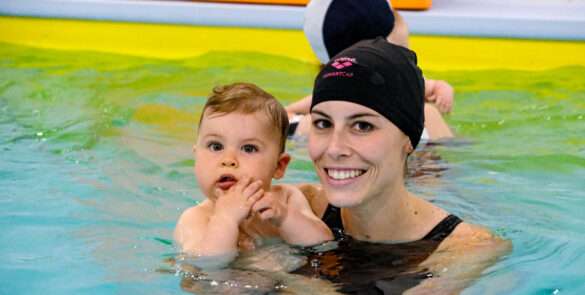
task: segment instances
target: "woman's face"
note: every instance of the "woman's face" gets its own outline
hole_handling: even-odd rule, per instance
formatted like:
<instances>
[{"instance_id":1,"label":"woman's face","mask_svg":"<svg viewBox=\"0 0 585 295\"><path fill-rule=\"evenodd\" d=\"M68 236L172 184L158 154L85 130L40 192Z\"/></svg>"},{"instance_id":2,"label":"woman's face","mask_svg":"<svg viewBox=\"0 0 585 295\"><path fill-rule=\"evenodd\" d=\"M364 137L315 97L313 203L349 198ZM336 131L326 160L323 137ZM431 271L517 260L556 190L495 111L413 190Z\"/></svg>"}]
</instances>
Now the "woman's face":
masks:
<instances>
[{"instance_id":1,"label":"woman's face","mask_svg":"<svg viewBox=\"0 0 585 295\"><path fill-rule=\"evenodd\" d=\"M312 125L309 137L309 152L313 161L329 202L338 207L356 207L375 199L389 194L398 184L403 182L403 172L405 159L409 150L410 144L408 137L386 118L371 109L358 104L344 101L327 101L317 104L312 110L311 115Z\"/></svg>"}]
</instances>

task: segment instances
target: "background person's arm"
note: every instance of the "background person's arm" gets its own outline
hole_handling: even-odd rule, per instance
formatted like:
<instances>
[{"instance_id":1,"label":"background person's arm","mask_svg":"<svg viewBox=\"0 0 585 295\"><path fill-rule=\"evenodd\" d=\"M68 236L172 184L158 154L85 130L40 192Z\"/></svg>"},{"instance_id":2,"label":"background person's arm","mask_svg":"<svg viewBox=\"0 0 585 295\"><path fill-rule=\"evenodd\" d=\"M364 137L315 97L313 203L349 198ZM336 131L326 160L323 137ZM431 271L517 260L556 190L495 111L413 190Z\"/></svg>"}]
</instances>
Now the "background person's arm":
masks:
<instances>
[{"instance_id":1,"label":"background person's arm","mask_svg":"<svg viewBox=\"0 0 585 295\"><path fill-rule=\"evenodd\" d=\"M430 138L432 140L451 138L455 137L447 123L439 111L434 104L425 103L424 107L425 117L424 127L426 128Z\"/></svg>"},{"instance_id":2,"label":"background person's arm","mask_svg":"<svg viewBox=\"0 0 585 295\"><path fill-rule=\"evenodd\" d=\"M290 104L286 106L286 110L290 120L292 115L298 114L305 115L309 114L312 97L312 95L308 95L297 101Z\"/></svg>"},{"instance_id":3,"label":"background person's arm","mask_svg":"<svg viewBox=\"0 0 585 295\"><path fill-rule=\"evenodd\" d=\"M409 49L409 34L408 27L406 23L402 17L397 11L393 10L394 18L395 20L393 29L387 37L387 41L394 44L402 46Z\"/></svg>"},{"instance_id":4,"label":"background person's arm","mask_svg":"<svg viewBox=\"0 0 585 295\"><path fill-rule=\"evenodd\" d=\"M441 113L448 113L452 111L454 100L454 90L452 86L447 82L443 80L425 79L425 101L427 102L434 103L435 105Z\"/></svg>"}]
</instances>

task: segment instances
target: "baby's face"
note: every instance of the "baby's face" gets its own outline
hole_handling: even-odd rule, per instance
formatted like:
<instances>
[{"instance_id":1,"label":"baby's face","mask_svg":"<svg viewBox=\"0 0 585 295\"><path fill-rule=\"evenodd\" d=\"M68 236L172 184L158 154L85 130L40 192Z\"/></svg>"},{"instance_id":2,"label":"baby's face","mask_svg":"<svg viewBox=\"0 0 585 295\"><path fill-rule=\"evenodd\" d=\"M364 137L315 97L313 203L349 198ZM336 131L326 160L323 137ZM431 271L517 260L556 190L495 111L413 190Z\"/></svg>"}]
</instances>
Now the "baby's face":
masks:
<instances>
[{"instance_id":1,"label":"baby's face","mask_svg":"<svg viewBox=\"0 0 585 295\"><path fill-rule=\"evenodd\" d=\"M272 177L281 177L288 161L283 164L282 158L286 156L280 152L280 135L276 127L272 124L264 113L258 112L247 114L237 112L225 114L221 113L213 113L207 110L202 119L195 148L195 174L200 187L204 194L209 198L213 198L215 188L226 190L243 177L250 177L254 180L261 180L265 190L269 190Z\"/></svg>"}]
</instances>

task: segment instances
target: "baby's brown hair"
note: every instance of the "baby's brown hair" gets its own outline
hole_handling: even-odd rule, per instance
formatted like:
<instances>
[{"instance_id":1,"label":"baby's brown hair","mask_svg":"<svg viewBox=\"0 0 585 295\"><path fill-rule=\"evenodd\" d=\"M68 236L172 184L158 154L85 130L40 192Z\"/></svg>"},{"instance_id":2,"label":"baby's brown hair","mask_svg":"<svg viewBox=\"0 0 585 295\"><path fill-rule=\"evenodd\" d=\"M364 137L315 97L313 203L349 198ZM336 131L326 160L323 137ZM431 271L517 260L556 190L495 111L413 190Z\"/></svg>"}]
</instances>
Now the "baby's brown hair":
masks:
<instances>
[{"instance_id":1,"label":"baby's brown hair","mask_svg":"<svg viewBox=\"0 0 585 295\"><path fill-rule=\"evenodd\" d=\"M285 152L285 144L287 136L287 131L289 123L287 113L285 109L276 98L259 87L251 83L238 82L233 84L223 85L214 87L203 109L199 123L199 127L207 110L213 113L222 113L226 114L234 112L240 112L246 114L250 114L259 111L263 111L269 120L279 132L280 136L280 144L281 152Z\"/></svg>"}]
</instances>

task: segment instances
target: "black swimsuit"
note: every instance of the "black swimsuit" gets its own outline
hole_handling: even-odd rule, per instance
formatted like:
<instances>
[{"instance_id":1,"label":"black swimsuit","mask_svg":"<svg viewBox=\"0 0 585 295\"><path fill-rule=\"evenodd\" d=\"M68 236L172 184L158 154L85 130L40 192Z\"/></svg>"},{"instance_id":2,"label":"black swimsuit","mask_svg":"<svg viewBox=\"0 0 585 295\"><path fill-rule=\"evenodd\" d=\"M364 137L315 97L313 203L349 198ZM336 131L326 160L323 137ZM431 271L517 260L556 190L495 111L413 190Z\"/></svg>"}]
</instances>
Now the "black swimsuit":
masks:
<instances>
[{"instance_id":1,"label":"black swimsuit","mask_svg":"<svg viewBox=\"0 0 585 295\"><path fill-rule=\"evenodd\" d=\"M418 265L428 258L436 249L439 245L463 220L454 215L449 215L440 222L426 235L420 240L411 242L395 244L365 242L356 240L343 234L343 225L341 220L340 209L329 205L322 219L335 233L338 247L333 250L322 252L317 251L308 253L309 263L294 273L330 280L338 286L338 291L347 294L400 294L417 285L423 280L434 276L431 272L422 268Z\"/></svg>"},{"instance_id":2,"label":"black swimsuit","mask_svg":"<svg viewBox=\"0 0 585 295\"><path fill-rule=\"evenodd\" d=\"M433 241L440 242L446 238L455 228L458 225L463 221L460 218L451 214L446 217L433 228L428 234L424 236L421 240ZM323 215L322 219L333 232L337 234L341 234L344 230L340 212L340 208L330 205L329 204Z\"/></svg>"}]
</instances>

